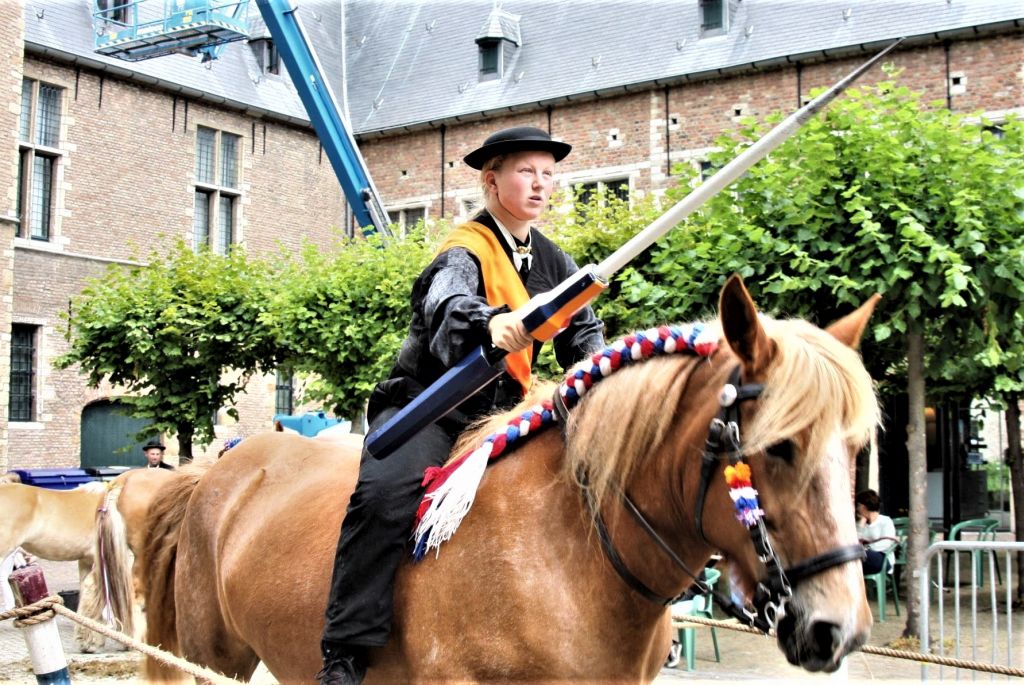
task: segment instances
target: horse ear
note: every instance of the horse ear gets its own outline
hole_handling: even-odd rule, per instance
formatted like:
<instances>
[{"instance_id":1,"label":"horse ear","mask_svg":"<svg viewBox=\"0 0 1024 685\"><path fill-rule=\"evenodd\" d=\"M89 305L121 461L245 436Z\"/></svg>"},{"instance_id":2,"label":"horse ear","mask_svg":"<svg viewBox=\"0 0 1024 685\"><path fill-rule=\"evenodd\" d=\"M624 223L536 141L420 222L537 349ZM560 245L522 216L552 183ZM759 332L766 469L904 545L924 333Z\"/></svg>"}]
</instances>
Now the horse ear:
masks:
<instances>
[{"instance_id":1,"label":"horse ear","mask_svg":"<svg viewBox=\"0 0 1024 685\"><path fill-rule=\"evenodd\" d=\"M881 298L880 294L875 294L856 310L830 325L826 329L831 335L851 348L859 347L862 335L873 312L878 302Z\"/></svg>"},{"instance_id":2,"label":"horse ear","mask_svg":"<svg viewBox=\"0 0 1024 685\"><path fill-rule=\"evenodd\" d=\"M724 334L732 350L746 366L755 370L761 368L770 359L772 344L760 323L754 303L739 274L734 274L727 281L720 295L719 308L719 315Z\"/></svg>"}]
</instances>

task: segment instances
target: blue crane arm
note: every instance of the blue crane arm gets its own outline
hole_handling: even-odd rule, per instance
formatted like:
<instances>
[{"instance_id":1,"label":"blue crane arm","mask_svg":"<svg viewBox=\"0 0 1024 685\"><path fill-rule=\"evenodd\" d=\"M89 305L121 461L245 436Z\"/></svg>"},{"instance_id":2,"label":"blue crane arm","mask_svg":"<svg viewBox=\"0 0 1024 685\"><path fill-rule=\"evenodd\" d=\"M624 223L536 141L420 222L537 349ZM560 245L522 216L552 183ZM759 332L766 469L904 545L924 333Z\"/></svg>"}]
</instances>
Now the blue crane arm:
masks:
<instances>
[{"instance_id":1,"label":"blue crane arm","mask_svg":"<svg viewBox=\"0 0 1024 685\"><path fill-rule=\"evenodd\" d=\"M379 231L385 236L389 234L387 217L378 192L373 183L350 128L342 116L333 93L290 0L256 0L257 5L311 120L315 130L341 184L349 205L365 234Z\"/></svg>"}]
</instances>

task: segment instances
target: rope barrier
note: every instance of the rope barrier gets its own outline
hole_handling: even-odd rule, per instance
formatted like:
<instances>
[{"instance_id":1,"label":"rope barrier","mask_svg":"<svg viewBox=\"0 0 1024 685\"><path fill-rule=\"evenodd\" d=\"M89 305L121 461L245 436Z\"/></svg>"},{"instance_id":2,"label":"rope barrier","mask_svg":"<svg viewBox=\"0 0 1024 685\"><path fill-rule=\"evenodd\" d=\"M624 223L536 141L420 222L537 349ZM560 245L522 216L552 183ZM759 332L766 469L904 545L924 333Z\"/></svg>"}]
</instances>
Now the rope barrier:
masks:
<instances>
[{"instance_id":1,"label":"rope barrier","mask_svg":"<svg viewBox=\"0 0 1024 685\"><path fill-rule=\"evenodd\" d=\"M10 618L15 618L14 626L20 627L44 622L53 618L55 614L59 614L90 629L201 680L216 685L241 685L241 681L235 680L193 663L124 634L96 621L83 616L65 607L61 596L55 595L44 598L35 603L0 613L0 621Z\"/></svg>"},{"instance_id":2,"label":"rope barrier","mask_svg":"<svg viewBox=\"0 0 1024 685\"><path fill-rule=\"evenodd\" d=\"M1024 677L1024 669L957 658L940 655L864 645L858 650L862 653L914 661L1002 675ZM763 636L762 632L752 627L746 626L734 621L724 621L695 616L686 616L685 620L673 620L673 628L689 628L698 625L750 633ZM768 636L775 637L775 632L771 631Z\"/></svg>"},{"instance_id":3,"label":"rope barrier","mask_svg":"<svg viewBox=\"0 0 1024 685\"><path fill-rule=\"evenodd\" d=\"M55 595L30 605L22 607L16 607L10 611L0 612L0 621L10 618L14 619L13 626L20 628L46 622L55 616L54 605L63 605L63 599L59 595Z\"/></svg>"},{"instance_id":4,"label":"rope barrier","mask_svg":"<svg viewBox=\"0 0 1024 685\"><path fill-rule=\"evenodd\" d=\"M0 621L15 618L14 625L20 627L41 623L52 619L56 613L90 629L193 676L218 685L241 685L241 682L222 675L112 629L101 623L83 616L66 608L61 597L54 594L33 604L0 613ZM866 645L858 650L866 654L933 664L1008 676L1024 677L1024 669L931 654ZM673 628L686 628L698 625L763 635L758 629L731 621L724 621L695 616L688 616L683 620L673 620ZM774 637L774 631L768 635Z\"/></svg>"}]
</instances>

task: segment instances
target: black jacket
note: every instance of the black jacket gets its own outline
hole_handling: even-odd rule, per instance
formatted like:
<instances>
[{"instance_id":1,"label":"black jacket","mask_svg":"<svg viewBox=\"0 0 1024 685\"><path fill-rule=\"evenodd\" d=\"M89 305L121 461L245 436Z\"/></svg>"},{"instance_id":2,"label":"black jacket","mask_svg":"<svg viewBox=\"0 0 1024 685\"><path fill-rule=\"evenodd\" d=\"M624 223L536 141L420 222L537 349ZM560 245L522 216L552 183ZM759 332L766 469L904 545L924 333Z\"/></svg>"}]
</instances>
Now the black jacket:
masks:
<instances>
[{"instance_id":1,"label":"black jacket","mask_svg":"<svg viewBox=\"0 0 1024 685\"><path fill-rule=\"evenodd\" d=\"M378 386L370 400L369 419L386 406L403 406L478 346L491 344L486 324L496 314L509 311L508 305L493 307L487 302L479 262L467 249L456 247L438 255L417 279L412 290L412 319L409 330L389 379ZM530 297L549 291L579 269L572 258L537 230L533 228L531 240L533 260L525 285ZM575 315L568 326L553 339L556 358L563 368L568 368L604 344L603 325L588 305ZM520 399L519 384L504 372L500 377L480 391L449 416L448 421L456 431L468 421L495 410L512 406ZM499 234L499 230L488 212L484 211L473 219ZM498 239L511 262L511 249L499 235ZM542 342L534 345L533 359L537 358Z\"/></svg>"}]
</instances>

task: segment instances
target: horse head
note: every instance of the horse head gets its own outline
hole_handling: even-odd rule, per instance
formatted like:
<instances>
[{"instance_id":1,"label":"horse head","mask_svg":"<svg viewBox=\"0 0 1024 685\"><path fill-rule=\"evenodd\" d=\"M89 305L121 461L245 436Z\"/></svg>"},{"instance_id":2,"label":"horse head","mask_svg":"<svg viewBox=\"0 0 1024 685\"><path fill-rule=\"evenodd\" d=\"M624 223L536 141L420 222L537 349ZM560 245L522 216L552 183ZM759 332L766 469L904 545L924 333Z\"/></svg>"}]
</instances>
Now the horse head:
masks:
<instances>
[{"instance_id":1,"label":"horse head","mask_svg":"<svg viewBox=\"0 0 1024 685\"><path fill-rule=\"evenodd\" d=\"M761 318L740 278L732 277L722 291L719 310L724 339L737 363L732 367L742 386L756 388L738 409L739 449L750 469L750 484L757 490L762 522L748 530L743 525L707 527L706 539L730 560L733 584L756 602L768 602L780 645L790 662L813 671L835 671L844 656L867 640L872 618L865 597L852 499L851 469L856 453L871 442L880 417L871 379L855 350L879 296L823 331L803 321L774 321ZM732 518L734 506L727 484L717 478L707 495L705 515ZM764 531L783 575L773 573L772 563L757 547L757 527Z\"/></svg>"},{"instance_id":2,"label":"horse head","mask_svg":"<svg viewBox=\"0 0 1024 685\"><path fill-rule=\"evenodd\" d=\"M865 596L852 499L851 470L853 454L870 442L880 416L871 380L855 350L877 298L825 331L801 320L777 321L761 317L740 278L732 277L721 292L719 322L643 333L645 340L655 340L685 354L653 354L645 363L632 365L628 373L611 375L583 397L567 425L569 474L585 473L582 483L599 533L607 518L606 555L636 595L657 604L668 602L691 584L707 558L717 550L729 562L732 592L740 604L725 603L727 610L763 630L777 629L780 646L791 662L813 671L837 669L843 656L866 641L872 620Z\"/></svg>"}]
</instances>

